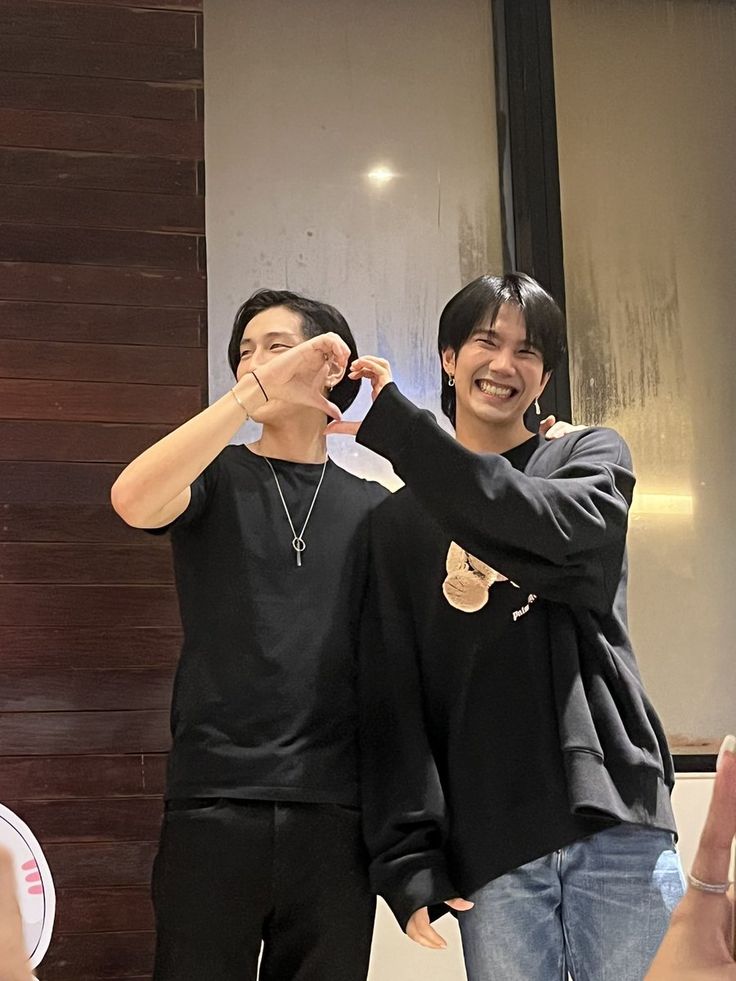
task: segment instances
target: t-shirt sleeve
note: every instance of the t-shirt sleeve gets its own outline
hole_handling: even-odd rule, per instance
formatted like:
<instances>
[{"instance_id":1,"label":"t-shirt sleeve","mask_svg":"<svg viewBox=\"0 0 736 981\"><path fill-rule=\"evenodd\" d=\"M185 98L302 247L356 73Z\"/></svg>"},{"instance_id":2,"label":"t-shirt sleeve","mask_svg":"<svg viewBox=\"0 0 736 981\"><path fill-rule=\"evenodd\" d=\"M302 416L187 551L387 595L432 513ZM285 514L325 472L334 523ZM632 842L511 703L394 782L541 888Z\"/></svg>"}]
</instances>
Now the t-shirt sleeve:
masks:
<instances>
[{"instance_id":1,"label":"t-shirt sleeve","mask_svg":"<svg viewBox=\"0 0 736 981\"><path fill-rule=\"evenodd\" d=\"M362 803L364 835L370 856L370 876L373 889L386 900L403 930L412 914L421 907L437 905L459 894L449 877L444 851L448 819L443 792L425 724L417 650L410 607L400 563L395 562L396 549L401 548L400 531L392 522L385 523L380 507L371 520L371 573L362 625L359 664L359 690Z\"/></svg>"},{"instance_id":2,"label":"t-shirt sleeve","mask_svg":"<svg viewBox=\"0 0 736 981\"><path fill-rule=\"evenodd\" d=\"M219 455L205 469L190 485L191 496L187 508L171 522L166 525L155 528L141 529L151 535L162 535L176 528L187 526L198 520L206 511L210 503L216 485L219 472Z\"/></svg>"}]
</instances>

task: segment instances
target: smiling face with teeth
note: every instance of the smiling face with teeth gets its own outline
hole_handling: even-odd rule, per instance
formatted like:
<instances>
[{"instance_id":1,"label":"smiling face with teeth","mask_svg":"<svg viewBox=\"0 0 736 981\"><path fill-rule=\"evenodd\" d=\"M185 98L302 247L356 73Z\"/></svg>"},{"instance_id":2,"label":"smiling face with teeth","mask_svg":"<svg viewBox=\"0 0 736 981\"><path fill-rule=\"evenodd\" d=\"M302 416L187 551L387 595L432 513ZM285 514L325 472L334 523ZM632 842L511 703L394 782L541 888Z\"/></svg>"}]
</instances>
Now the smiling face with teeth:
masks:
<instances>
[{"instance_id":1,"label":"smiling face with teeth","mask_svg":"<svg viewBox=\"0 0 736 981\"><path fill-rule=\"evenodd\" d=\"M523 311L515 303L502 303L492 324L489 317L479 323L457 352L448 347L442 354L443 368L455 381L456 416L455 426L458 439L469 448L479 451L503 452L522 442L531 435L524 425L524 413L544 389L551 372L545 371L542 353L529 342Z\"/></svg>"}]
</instances>

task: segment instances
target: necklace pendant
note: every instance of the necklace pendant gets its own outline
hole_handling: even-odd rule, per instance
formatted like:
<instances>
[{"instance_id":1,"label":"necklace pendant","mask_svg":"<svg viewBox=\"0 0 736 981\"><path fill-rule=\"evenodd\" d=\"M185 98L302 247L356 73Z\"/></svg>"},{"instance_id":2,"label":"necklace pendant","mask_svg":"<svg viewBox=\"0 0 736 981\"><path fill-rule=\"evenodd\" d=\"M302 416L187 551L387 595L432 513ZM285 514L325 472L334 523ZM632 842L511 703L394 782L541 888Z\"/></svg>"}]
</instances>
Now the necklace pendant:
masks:
<instances>
[{"instance_id":1,"label":"necklace pendant","mask_svg":"<svg viewBox=\"0 0 736 981\"><path fill-rule=\"evenodd\" d=\"M302 553L306 548L306 544L300 536L296 536L291 543L296 553L296 562L299 569L302 565Z\"/></svg>"}]
</instances>

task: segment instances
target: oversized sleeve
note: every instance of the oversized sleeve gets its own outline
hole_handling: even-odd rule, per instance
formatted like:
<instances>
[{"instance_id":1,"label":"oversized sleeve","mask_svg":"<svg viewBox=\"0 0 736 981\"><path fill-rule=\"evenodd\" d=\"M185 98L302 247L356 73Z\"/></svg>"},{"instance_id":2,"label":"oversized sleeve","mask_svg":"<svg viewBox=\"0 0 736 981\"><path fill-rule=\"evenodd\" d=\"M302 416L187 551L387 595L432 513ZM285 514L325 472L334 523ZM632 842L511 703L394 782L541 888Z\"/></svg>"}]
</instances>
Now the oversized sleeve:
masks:
<instances>
[{"instance_id":1,"label":"oversized sleeve","mask_svg":"<svg viewBox=\"0 0 736 981\"><path fill-rule=\"evenodd\" d=\"M452 539L514 581L547 599L587 607L596 612L609 612L620 578L634 479L629 451L623 439L611 429L588 429L566 438L570 449L560 466L545 477L531 476L515 469L501 454L476 454L466 449L438 425L432 414L413 405L392 383L381 392L361 427L357 440L388 460L418 500Z\"/></svg>"},{"instance_id":2,"label":"oversized sleeve","mask_svg":"<svg viewBox=\"0 0 736 981\"><path fill-rule=\"evenodd\" d=\"M401 547L391 523L385 521L385 504L374 513L371 529L371 567L366 605L361 632L359 681L362 794L365 838L370 854L370 872L373 889L386 900L403 930L414 911L458 895L448 876L443 848L447 827L445 801L425 724L421 678L411 611L401 563L392 561Z\"/></svg>"}]
</instances>

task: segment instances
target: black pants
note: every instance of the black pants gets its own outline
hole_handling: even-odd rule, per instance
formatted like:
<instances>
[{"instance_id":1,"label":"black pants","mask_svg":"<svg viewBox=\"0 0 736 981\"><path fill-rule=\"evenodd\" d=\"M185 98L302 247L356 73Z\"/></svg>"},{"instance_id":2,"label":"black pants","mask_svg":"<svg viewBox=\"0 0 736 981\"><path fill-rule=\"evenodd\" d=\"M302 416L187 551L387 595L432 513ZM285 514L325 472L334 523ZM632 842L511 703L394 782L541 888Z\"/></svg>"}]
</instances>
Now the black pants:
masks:
<instances>
[{"instance_id":1,"label":"black pants","mask_svg":"<svg viewBox=\"0 0 736 981\"><path fill-rule=\"evenodd\" d=\"M261 981L366 981L375 908L367 879L367 866L357 810L335 805L204 799L172 802L167 809L153 873L153 896L157 930L154 981L252 981L258 976ZM262 941L263 950L259 974L258 961Z\"/></svg>"}]
</instances>

